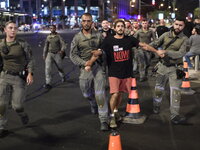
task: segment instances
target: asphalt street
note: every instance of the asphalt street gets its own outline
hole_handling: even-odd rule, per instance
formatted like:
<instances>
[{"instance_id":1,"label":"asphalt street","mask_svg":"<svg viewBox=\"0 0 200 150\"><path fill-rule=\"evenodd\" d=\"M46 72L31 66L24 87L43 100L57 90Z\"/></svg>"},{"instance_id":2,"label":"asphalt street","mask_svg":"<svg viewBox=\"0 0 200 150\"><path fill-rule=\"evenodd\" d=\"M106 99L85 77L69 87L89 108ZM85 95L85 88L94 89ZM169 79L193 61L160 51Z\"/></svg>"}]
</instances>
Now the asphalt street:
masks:
<instances>
[{"instance_id":1,"label":"asphalt street","mask_svg":"<svg viewBox=\"0 0 200 150\"><path fill-rule=\"evenodd\" d=\"M111 131L103 132L99 130L100 126L98 117L90 113L89 103L82 97L78 82L79 68L73 65L69 58L69 51L70 43L74 35L77 31L70 30L60 33L68 44L67 55L64 61L64 68L68 82L62 83L57 71L55 67L53 74L54 76L52 89L48 91L43 88L44 81L44 61L42 58L42 51L47 33L20 33L18 36L28 41L32 49L35 61L34 84L28 87L26 100L24 104L25 105L25 109L29 115L30 119L28 126L23 126L17 114L11 109L9 110L8 119L8 126L9 134L5 137L0 139L0 150L56 150L108 150L108 141ZM191 87L197 92L193 95L183 95L181 105L181 113L187 117L188 121L188 125L172 125L169 119L169 87L166 91L161 109L161 113L158 115L153 114L152 109L152 99L155 82L155 77L151 76L147 82L137 82L141 112L148 116L148 117L144 124L139 125L129 124L119 124L118 132L120 133L122 146L123 150L200 150L200 144L200 82L191 82ZM124 95L122 104L120 108L121 114L124 114L127 100L127 95Z\"/></svg>"}]
</instances>

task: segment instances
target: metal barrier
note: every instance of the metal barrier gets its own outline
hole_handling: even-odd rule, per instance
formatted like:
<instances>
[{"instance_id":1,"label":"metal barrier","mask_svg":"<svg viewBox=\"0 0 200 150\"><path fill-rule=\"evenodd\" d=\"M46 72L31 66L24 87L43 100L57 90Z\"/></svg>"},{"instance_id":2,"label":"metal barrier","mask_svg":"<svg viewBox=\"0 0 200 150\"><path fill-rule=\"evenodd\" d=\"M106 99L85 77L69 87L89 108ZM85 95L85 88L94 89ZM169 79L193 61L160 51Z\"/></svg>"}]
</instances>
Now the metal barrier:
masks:
<instances>
[{"instance_id":1,"label":"metal barrier","mask_svg":"<svg viewBox=\"0 0 200 150\"><path fill-rule=\"evenodd\" d=\"M195 71L198 71L199 69L199 55L196 55L195 58Z\"/></svg>"}]
</instances>

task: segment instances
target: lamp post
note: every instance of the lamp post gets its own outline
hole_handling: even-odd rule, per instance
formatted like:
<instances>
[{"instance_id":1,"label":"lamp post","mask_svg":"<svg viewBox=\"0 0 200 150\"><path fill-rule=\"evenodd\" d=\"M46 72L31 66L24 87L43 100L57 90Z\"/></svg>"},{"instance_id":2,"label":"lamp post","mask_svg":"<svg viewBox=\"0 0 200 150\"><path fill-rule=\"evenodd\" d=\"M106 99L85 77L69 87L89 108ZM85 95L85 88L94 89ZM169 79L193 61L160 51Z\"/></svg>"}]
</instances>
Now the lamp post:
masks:
<instances>
[{"instance_id":1,"label":"lamp post","mask_svg":"<svg viewBox=\"0 0 200 150\"><path fill-rule=\"evenodd\" d=\"M62 0L62 27L64 30L65 26L65 16L64 18L65 14L65 1L67 0Z\"/></svg>"},{"instance_id":2,"label":"lamp post","mask_svg":"<svg viewBox=\"0 0 200 150\"><path fill-rule=\"evenodd\" d=\"M50 14L50 23L52 26L52 21L53 23L52 18L52 0L49 0L49 4Z\"/></svg>"},{"instance_id":3,"label":"lamp post","mask_svg":"<svg viewBox=\"0 0 200 150\"><path fill-rule=\"evenodd\" d=\"M199 18L200 16L200 0L199 1Z\"/></svg>"},{"instance_id":4,"label":"lamp post","mask_svg":"<svg viewBox=\"0 0 200 150\"><path fill-rule=\"evenodd\" d=\"M141 16L141 0L138 0L139 5L138 3L139 11L139 16Z\"/></svg>"}]
</instances>

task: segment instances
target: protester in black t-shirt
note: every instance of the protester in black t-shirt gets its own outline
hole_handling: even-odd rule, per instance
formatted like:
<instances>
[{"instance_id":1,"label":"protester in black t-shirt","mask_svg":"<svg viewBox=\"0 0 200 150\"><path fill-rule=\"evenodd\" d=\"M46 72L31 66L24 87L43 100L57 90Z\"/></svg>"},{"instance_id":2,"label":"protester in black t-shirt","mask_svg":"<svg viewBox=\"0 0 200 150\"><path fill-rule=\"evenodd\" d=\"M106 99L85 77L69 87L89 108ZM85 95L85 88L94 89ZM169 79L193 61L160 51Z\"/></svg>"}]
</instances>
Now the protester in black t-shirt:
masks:
<instances>
[{"instance_id":1,"label":"protester in black t-shirt","mask_svg":"<svg viewBox=\"0 0 200 150\"><path fill-rule=\"evenodd\" d=\"M165 22L162 18L160 21L160 24L156 29L157 36L159 37L164 33L169 31L169 28L165 26Z\"/></svg>"},{"instance_id":2,"label":"protester in black t-shirt","mask_svg":"<svg viewBox=\"0 0 200 150\"><path fill-rule=\"evenodd\" d=\"M192 22L192 18L188 17L187 18L187 22L185 23L185 27L183 31L186 36L189 37L192 35L192 31L194 27L194 23Z\"/></svg>"},{"instance_id":3,"label":"protester in black t-shirt","mask_svg":"<svg viewBox=\"0 0 200 150\"><path fill-rule=\"evenodd\" d=\"M120 120L120 116L118 112L118 108L121 102L122 96L122 92L126 92L127 93L130 91L131 87L131 77L133 76L132 67L132 47L136 47L141 46L144 50L150 49L154 49L148 45L144 43L139 42L136 38L129 36L125 36L124 34L125 28L125 24L123 20L117 20L114 25L114 29L116 33L116 35L112 37L107 37L104 41L102 45L103 52L106 56L107 60L108 70L109 81L111 97L110 101L111 117L110 126L111 128L115 128L117 127L116 120ZM93 53L94 55L95 56L91 58L91 61L101 53L101 51L100 50L98 55L98 53Z\"/></svg>"}]
</instances>

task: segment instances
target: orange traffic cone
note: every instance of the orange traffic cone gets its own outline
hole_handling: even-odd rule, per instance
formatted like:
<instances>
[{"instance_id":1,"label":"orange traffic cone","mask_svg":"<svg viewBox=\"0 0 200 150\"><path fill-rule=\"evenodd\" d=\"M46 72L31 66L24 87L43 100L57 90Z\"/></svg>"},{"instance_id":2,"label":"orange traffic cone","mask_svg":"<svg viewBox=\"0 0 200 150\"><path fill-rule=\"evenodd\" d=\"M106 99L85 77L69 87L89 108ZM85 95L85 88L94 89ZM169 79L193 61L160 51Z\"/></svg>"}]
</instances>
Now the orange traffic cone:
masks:
<instances>
[{"instance_id":1,"label":"orange traffic cone","mask_svg":"<svg viewBox=\"0 0 200 150\"><path fill-rule=\"evenodd\" d=\"M144 123L144 122L146 118L146 116L145 115L141 115L140 110L140 106L138 100L138 95L136 83L136 78L132 78L131 86L131 90L129 94L129 98L126 109L126 113L124 117L123 118L123 123L140 124Z\"/></svg>"},{"instance_id":2,"label":"orange traffic cone","mask_svg":"<svg viewBox=\"0 0 200 150\"><path fill-rule=\"evenodd\" d=\"M122 150L121 141L120 136L118 132L115 131L110 134L109 141L108 150Z\"/></svg>"},{"instance_id":3,"label":"orange traffic cone","mask_svg":"<svg viewBox=\"0 0 200 150\"><path fill-rule=\"evenodd\" d=\"M184 61L183 70L185 73L185 75L182 80L181 91L182 94L191 95L195 93L195 91L191 89L191 86L189 78L188 65L187 61Z\"/></svg>"}]
</instances>

